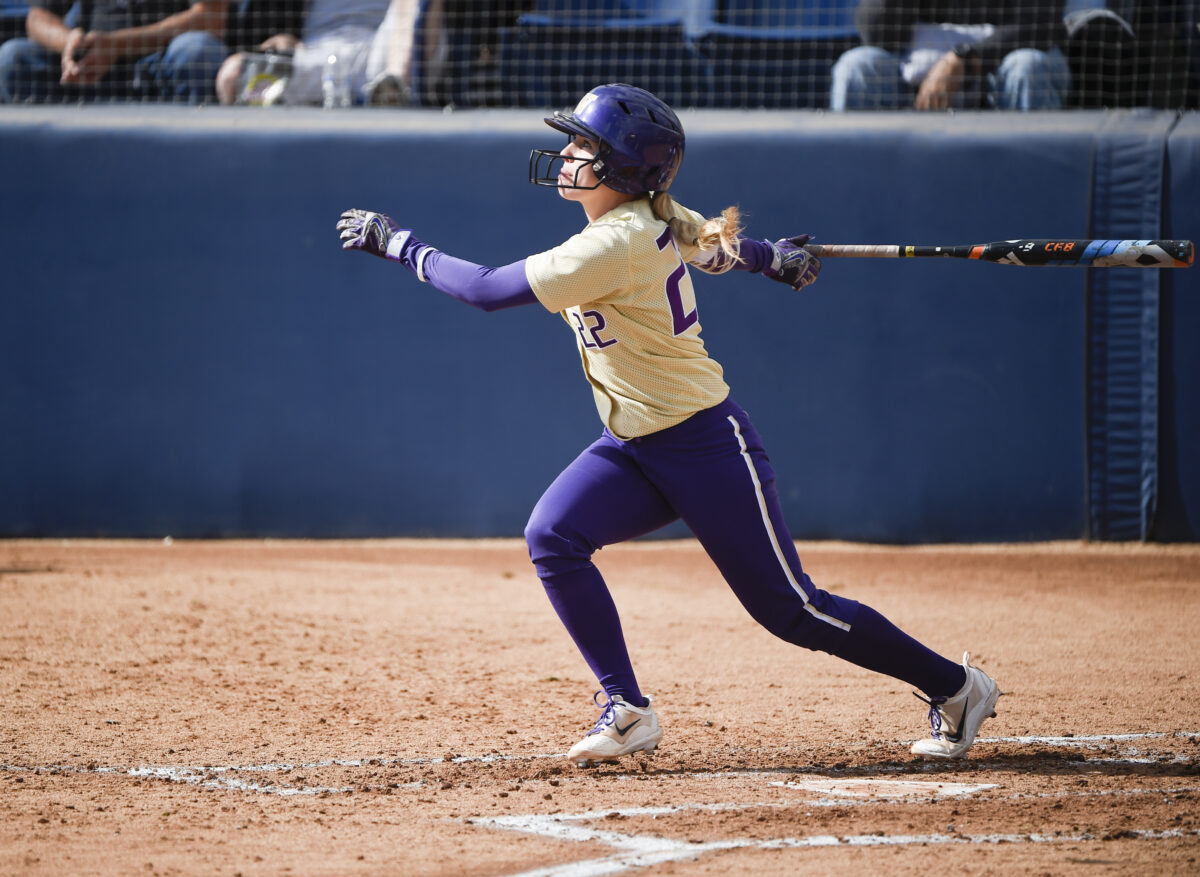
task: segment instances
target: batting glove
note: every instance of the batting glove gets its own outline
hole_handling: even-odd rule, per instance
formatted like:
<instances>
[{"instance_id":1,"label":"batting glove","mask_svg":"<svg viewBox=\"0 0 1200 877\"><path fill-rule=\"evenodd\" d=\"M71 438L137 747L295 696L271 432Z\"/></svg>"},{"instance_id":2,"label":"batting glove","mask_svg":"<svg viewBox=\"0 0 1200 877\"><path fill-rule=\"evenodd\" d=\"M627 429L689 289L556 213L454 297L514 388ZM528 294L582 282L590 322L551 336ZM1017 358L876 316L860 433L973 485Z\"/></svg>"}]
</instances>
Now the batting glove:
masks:
<instances>
[{"instance_id":1,"label":"batting glove","mask_svg":"<svg viewBox=\"0 0 1200 877\"><path fill-rule=\"evenodd\" d=\"M816 281L821 268L821 261L803 248L810 239L810 235L806 234L779 240L774 243L764 241L773 251L772 264L763 269L762 273L770 278L789 285L795 290L800 290Z\"/></svg>"},{"instance_id":2,"label":"batting glove","mask_svg":"<svg viewBox=\"0 0 1200 877\"><path fill-rule=\"evenodd\" d=\"M425 259L435 249L416 238L410 229L400 228L389 215L351 208L343 213L337 225L343 248L347 250L361 250L382 258L403 263L417 274L422 281L426 280L422 270Z\"/></svg>"}]
</instances>

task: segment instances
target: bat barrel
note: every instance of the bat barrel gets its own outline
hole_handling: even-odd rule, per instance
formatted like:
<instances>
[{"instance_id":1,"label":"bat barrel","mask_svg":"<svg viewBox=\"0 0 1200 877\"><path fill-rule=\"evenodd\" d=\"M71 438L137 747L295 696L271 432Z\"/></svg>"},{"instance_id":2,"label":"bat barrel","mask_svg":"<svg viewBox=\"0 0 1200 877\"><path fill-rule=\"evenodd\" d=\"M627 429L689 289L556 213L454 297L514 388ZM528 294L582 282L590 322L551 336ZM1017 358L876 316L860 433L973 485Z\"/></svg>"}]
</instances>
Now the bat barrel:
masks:
<instances>
[{"instance_id":1,"label":"bat barrel","mask_svg":"<svg viewBox=\"0 0 1200 877\"><path fill-rule=\"evenodd\" d=\"M1014 264L1037 265L1079 265L1091 267L1124 267L1147 268L1188 267L1193 263L1193 243L1187 240L1110 240L1059 241L1024 241L1012 242L1011 254L998 260Z\"/></svg>"}]
</instances>

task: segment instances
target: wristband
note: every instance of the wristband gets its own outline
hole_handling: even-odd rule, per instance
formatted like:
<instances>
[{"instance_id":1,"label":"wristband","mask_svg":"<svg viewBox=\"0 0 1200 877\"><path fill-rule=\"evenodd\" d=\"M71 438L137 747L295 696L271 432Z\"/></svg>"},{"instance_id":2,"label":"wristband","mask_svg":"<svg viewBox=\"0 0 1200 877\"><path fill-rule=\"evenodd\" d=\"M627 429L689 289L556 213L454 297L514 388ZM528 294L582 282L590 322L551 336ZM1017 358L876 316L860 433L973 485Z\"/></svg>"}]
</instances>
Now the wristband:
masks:
<instances>
[{"instance_id":1,"label":"wristband","mask_svg":"<svg viewBox=\"0 0 1200 877\"><path fill-rule=\"evenodd\" d=\"M428 279L424 273L424 263L429 254L434 251L433 247L426 246L418 254L416 260L416 272L418 279L422 282L427 283Z\"/></svg>"}]
</instances>

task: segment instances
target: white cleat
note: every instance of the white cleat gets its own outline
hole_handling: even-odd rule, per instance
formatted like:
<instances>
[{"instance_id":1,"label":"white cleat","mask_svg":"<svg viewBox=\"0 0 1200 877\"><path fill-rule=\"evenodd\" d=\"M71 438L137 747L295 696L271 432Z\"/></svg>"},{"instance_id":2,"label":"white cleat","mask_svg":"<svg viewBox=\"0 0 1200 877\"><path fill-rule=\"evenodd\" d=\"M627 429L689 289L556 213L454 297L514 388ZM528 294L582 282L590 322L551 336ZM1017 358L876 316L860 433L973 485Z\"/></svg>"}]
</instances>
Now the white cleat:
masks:
<instances>
[{"instance_id":1,"label":"white cleat","mask_svg":"<svg viewBox=\"0 0 1200 877\"><path fill-rule=\"evenodd\" d=\"M957 758L963 756L972 745L984 719L995 716L995 705L1001 693L995 681L981 670L970 665L970 652L963 655L963 665L967 678L963 688L952 697L919 698L930 704L929 717L932 730L930 738L917 741L911 747L911 753L928 758Z\"/></svg>"},{"instance_id":2,"label":"white cleat","mask_svg":"<svg viewBox=\"0 0 1200 877\"><path fill-rule=\"evenodd\" d=\"M653 752L662 738L662 731L648 696L646 707L635 707L618 696L601 705L598 691L594 698L603 711L595 726L589 734L571 748L567 756L568 760L579 767L585 767L599 762L614 761L625 755L640 751Z\"/></svg>"}]
</instances>

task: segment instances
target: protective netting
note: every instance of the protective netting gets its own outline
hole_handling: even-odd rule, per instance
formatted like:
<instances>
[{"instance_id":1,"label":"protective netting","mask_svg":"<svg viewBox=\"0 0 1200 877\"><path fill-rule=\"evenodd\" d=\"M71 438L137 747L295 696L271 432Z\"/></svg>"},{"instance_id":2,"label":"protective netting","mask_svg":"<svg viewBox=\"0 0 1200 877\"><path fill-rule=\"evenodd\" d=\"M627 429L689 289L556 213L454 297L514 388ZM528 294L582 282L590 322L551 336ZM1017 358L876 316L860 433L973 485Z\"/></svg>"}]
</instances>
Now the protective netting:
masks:
<instances>
[{"instance_id":1,"label":"protective netting","mask_svg":"<svg viewBox=\"0 0 1200 877\"><path fill-rule=\"evenodd\" d=\"M187 0L0 0L0 102L161 101L266 105L520 107L564 107L596 84L620 80L647 88L677 107L884 109L1041 109L1119 107L1193 108L1200 104L1200 1L1070 0L1066 3L851 0L277 0L194 2Z\"/></svg>"}]
</instances>

